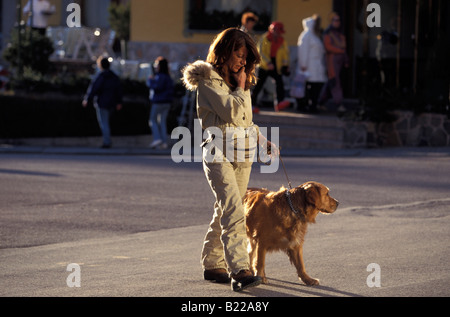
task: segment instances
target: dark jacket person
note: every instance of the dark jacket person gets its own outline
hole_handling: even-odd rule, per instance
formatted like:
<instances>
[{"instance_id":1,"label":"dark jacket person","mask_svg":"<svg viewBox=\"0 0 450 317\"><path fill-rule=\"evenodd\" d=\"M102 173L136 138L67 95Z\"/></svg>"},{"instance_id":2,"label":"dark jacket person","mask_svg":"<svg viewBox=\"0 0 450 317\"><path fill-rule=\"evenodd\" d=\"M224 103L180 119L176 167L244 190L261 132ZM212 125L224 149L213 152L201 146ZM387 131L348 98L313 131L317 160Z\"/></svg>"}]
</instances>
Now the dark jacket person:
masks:
<instances>
[{"instance_id":1,"label":"dark jacket person","mask_svg":"<svg viewBox=\"0 0 450 317\"><path fill-rule=\"evenodd\" d=\"M86 107L89 102L93 101L97 112L97 116L103 137L103 143L102 148L111 148L111 142L110 119L111 114L114 109L121 110L122 108L122 89L120 79L114 72L110 70L110 63L108 58L101 58L96 62L101 71L95 79L94 79L89 87L83 102L83 106Z\"/></svg>"}]
</instances>

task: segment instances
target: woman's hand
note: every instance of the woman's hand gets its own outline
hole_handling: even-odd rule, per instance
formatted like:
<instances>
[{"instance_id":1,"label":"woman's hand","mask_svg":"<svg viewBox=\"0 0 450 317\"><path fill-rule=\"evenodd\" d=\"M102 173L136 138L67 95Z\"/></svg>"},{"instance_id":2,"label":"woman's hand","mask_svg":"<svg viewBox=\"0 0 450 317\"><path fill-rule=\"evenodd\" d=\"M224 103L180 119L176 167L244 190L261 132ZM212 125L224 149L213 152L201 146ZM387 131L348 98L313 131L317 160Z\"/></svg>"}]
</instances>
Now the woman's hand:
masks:
<instances>
[{"instance_id":1,"label":"woman's hand","mask_svg":"<svg viewBox=\"0 0 450 317\"><path fill-rule=\"evenodd\" d=\"M267 139L264 135L260 134L259 135L258 142L264 149L271 158L275 158L280 156L280 151L277 145L276 145Z\"/></svg>"},{"instance_id":2,"label":"woman's hand","mask_svg":"<svg viewBox=\"0 0 450 317\"><path fill-rule=\"evenodd\" d=\"M247 79L247 75L245 72L245 67L243 67L236 73L232 73L232 75L236 81L237 83L237 87L239 87L243 89L245 89Z\"/></svg>"},{"instance_id":3,"label":"woman's hand","mask_svg":"<svg viewBox=\"0 0 450 317\"><path fill-rule=\"evenodd\" d=\"M269 154L271 158L275 158L280 156L280 152L279 148L275 144L268 140L267 141L267 150L268 156Z\"/></svg>"}]
</instances>

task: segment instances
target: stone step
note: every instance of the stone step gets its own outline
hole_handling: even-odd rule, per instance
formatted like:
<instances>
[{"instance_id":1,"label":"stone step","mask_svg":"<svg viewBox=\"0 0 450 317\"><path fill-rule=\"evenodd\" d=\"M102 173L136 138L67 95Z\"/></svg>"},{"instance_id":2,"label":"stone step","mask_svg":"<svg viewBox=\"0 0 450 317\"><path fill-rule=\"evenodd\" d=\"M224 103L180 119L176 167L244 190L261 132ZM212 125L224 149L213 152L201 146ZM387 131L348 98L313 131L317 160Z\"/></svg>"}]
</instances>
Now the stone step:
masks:
<instances>
[{"instance_id":1,"label":"stone step","mask_svg":"<svg viewBox=\"0 0 450 317\"><path fill-rule=\"evenodd\" d=\"M343 122L336 117L326 116L310 115L287 112L262 112L254 115L254 121L258 126L267 128L269 138L271 138L271 128L275 127L279 127L279 144L282 148L289 149L340 149L345 148L345 134Z\"/></svg>"},{"instance_id":2,"label":"stone step","mask_svg":"<svg viewBox=\"0 0 450 317\"><path fill-rule=\"evenodd\" d=\"M316 126L306 126L284 125L280 125L279 128L280 137L290 138L311 139L325 140L329 141L344 142L344 130L341 128L324 127Z\"/></svg>"},{"instance_id":3,"label":"stone step","mask_svg":"<svg viewBox=\"0 0 450 317\"><path fill-rule=\"evenodd\" d=\"M340 119L336 117L328 116L323 116L303 114L298 113L284 112L277 112L261 111L260 113L254 115L254 122L262 126L266 126L291 125L303 126L326 127L342 127L342 123Z\"/></svg>"},{"instance_id":4,"label":"stone step","mask_svg":"<svg viewBox=\"0 0 450 317\"><path fill-rule=\"evenodd\" d=\"M345 148L343 142L331 141L326 140L310 139L305 138L301 139L284 138L280 138L280 147L283 149L299 149L303 150L312 149L341 149Z\"/></svg>"}]
</instances>

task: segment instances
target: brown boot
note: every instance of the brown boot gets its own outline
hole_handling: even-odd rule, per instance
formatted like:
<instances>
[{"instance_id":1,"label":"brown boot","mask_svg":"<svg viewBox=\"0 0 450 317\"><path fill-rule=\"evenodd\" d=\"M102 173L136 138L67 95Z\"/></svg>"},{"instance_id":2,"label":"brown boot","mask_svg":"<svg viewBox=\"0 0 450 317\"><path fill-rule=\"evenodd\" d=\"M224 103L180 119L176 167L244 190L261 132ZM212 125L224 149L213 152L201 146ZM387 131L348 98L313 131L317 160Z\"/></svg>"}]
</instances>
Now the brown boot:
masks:
<instances>
[{"instance_id":1,"label":"brown boot","mask_svg":"<svg viewBox=\"0 0 450 317\"><path fill-rule=\"evenodd\" d=\"M258 276L254 276L249 270L241 270L239 273L231 275L232 290L236 292L239 292L245 289L250 287L254 287L260 285L262 282L262 278Z\"/></svg>"},{"instance_id":2,"label":"brown boot","mask_svg":"<svg viewBox=\"0 0 450 317\"><path fill-rule=\"evenodd\" d=\"M217 283L228 283L230 282L230 278L228 273L226 269L224 269L219 268L219 269L204 270L204 279L209 281L213 281Z\"/></svg>"}]
</instances>

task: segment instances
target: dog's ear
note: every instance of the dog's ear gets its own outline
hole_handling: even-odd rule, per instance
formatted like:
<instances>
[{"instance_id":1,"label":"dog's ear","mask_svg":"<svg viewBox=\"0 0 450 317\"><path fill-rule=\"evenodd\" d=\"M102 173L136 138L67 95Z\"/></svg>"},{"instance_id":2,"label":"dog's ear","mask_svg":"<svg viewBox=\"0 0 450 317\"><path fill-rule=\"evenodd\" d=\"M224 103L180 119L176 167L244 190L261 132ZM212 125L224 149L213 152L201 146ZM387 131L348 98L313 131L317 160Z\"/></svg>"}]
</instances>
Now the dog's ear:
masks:
<instances>
[{"instance_id":1,"label":"dog's ear","mask_svg":"<svg viewBox=\"0 0 450 317\"><path fill-rule=\"evenodd\" d=\"M322 204L320 188L314 182L311 182L304 184L303 189L305 193L305 200L306 204L305 211L305 216L308 222L315 223L315 219L320 209Z\"/></svg>"},{"instance_id":2,"label":"dog's ear","mask_svg":"<svg viewBox=\"0 0 450 317\"><path fill-rule=\"evenodd\" d=\"M307 204L315 207L316 208L320 208L321 200L320 193L320 189L312 183L307 183L301 186L301 188L306 192L305 196Z\"/></svg>"},{"instance_id":3,"label":"dog's ear","mask_svg":"<svg viewBox=\"0 0 450 317\"><path fill-rule=\"evenodd\" d=\"M312 186L313 188L313 184L309 182L310 183L306 183L301 186L301 188L304 188L302 189L307 190L311 188Z\"/></svg>"}]
</instances>

